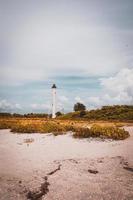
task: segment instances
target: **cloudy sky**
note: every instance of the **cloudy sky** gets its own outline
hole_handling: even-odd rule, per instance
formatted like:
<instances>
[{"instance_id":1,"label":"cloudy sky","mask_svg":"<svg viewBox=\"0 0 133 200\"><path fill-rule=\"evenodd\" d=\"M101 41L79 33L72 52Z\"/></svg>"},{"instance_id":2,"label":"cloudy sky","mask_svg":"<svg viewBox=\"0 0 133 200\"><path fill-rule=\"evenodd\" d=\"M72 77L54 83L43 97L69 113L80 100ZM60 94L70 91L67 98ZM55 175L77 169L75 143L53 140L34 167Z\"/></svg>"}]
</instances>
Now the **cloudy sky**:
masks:
<instances>
[{"instance_id":1,"label":"cloudy sky","mask_svg":"<svg viewBox=\"0 0 133 200\"><path fill-rule=\"evenodd\" d=\"M0 0L0 93L0 111L17 112L23 113L26 112L51 112L51 85L56 82L58 89L58 110L63 110L64 112L71 111L75 102L82 102L86 105L88 109L100 107L103 105L122 104L133 104L133 12L133 0L11 0Z\"/></svg>"}]
</instances>

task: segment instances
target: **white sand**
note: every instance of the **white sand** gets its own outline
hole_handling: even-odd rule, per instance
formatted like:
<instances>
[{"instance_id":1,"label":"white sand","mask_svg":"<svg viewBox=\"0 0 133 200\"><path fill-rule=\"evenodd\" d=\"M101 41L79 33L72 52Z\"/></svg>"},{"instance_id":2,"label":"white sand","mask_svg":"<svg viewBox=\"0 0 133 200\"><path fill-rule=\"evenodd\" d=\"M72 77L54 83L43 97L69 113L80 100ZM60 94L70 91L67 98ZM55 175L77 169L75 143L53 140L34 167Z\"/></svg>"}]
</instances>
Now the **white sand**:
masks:
<instances>
[{"instance_id":1,"label":"white sand","mask_svg":"<svg viewBox=\"0 0 133 200\"><path fill-rule=\"evenodd\" d=\"M133 167L133 126L125 128L129 131L131 136L127 139L123 141L109 141L111 140L102 141L98 139L73 139L69 133L69 135L57 136L41 134L14 134L7 130L0 130L0 199L5 200L27 199L26 197L27 189L35 189L39 188L44 176L49 172L57 168L60 163L61 165L61 169L49 177L48 181L50 183L48 195L41 197L48 200L86 200L90 199L93 200L108 199L119 200L133 199L133 193L132 189L133 185L133 172L123 169L126 162L128 162L128 166ZM89 168L98 170L98 174L90 174L88 171ZM35 140L28 144L24 141L31 138ZM22 184L17 182L22 181Z\"/></svg>"}]
</instances>

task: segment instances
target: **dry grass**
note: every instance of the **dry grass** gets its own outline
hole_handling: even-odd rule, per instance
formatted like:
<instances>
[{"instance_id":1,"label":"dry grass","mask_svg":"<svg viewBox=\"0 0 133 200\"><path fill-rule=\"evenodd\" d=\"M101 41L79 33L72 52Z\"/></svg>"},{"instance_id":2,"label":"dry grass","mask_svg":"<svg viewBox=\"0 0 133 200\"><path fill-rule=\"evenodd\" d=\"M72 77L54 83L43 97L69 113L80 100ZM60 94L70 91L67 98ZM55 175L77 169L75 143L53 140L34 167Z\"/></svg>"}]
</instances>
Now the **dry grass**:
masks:
<instances>
[{"instance_id":1,"label":"dry grass","mask_svg":"<svg viewBox=\"0 0 133 200\"><path fill-rule=\"evenodd\" d=\"M26 138L25 140L24 138L24 143L28 143L27 144L34 142L34 139L32 138Z\"/></svg>"},{"instance_id":2,"label":"dry grass","mask_svg":"<svg viewBox=\"0 0 133 200\"><path fill-rule=\"evenodd\" d=\"M26 123L20 123L22 122L17 123L11 127L11 131L13 132L22 133L56 133L54 134L58 133L62 133L66 131L65 130L63 126L56 123L52 121L43 121L40 123L41 122L37 123L32 123L34 122Z\"/></svg>"},{"instance_id":3,"label":"dry grass","mask_svg":"<svg viewBox=\"0 0 133 200\"><path fill-rule=\"evenodd\" d=\"M117 128L119 127L111 126L100 126L95 124L90 128L81 128L83 127L75 129L75 131L73 135L76 138L81 138L96 137L112 139L117 140L122 140L127 138L128 136L129 138L129 133L123 129Z\"/></svg>"},{"instance_id":4,"label":"dry grass","mask_svg":"<svg viewBox=\"0 0 133 200\"><path fill-rule=\"evenodd\" d=\"M64 134L68 131L72 131L75 138L76 137L82 138L93 137L100 137L116 139L124 139L128 137L129 136L128 132L123 129L119 128L125 125L124 123L103 122L98 121L94 123L94 121L89 122L85 121L81 121L61 120L53 120L35 119L15 118L11 118L9 119L0 119L0 129L11 129L12 132L17 133L53 133L55 136L60 134Z\"/></svg>"}]
</instances>

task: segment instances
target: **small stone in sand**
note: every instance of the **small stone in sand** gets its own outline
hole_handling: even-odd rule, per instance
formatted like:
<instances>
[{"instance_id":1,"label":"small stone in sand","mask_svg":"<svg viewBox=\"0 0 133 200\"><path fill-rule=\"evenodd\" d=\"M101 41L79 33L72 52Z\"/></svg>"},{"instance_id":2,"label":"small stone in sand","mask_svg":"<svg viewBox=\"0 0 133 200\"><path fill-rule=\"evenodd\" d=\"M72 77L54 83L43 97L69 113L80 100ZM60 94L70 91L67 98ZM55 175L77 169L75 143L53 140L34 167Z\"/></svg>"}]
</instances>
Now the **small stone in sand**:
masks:
<instances>
[{"instance_id":1,"label":"small stone in sand","mask_svg":"<svg viewBox=\"0 0 133 200\"><path fill-rule=\"evenodd\" d=\"M131 172L133 172L133 168L126 166L123 167L123 168Z\"/></svg>"},{"instance_id":2,"label":"small stone in sand","mask_svg":"<svg viewBox=\"0 0 133 200\"><path fill-rule=\"evenodd\" d=\"M90 173L97 174L99 172L96 170L88 169L89 174Z\"/></svg>"}]
</instances>

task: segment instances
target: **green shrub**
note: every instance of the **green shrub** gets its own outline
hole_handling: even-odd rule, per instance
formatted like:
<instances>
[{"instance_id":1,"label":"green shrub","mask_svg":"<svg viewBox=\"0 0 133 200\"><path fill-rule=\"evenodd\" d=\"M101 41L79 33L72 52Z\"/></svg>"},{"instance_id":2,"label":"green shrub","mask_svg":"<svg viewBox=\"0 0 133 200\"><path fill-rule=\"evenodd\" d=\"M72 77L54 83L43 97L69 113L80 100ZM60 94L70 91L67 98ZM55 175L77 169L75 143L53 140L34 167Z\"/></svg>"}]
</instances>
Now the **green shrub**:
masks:
<instances>
[{"instance_id":1,"label":"green shrub","mask_svg":"<svg viewBox=\"0 0 133 200\"><path fill-rule=\"evenodd\" d=\"M111 120L120 121L133 121L133 106L131 105L115 105L113 106L104 106L100 109L93 110L80 112L80 111L73 112L65 114L59 117L61 119L78 119L95 120L107 120L113 121Z\"/></svg>"},{"instance_id":2,"label":"green shrub","mask_svg":"<svg viewBox=\"0 0 133 200\"><path fill-rule=\"evenodd\" d=\"M104 127L97 125L93 125L90 129L90 130L92 134L93 135L97 137L103 137L113 139L118 140L127 139L125 138L129 137L129 133L123 129L121 129L117 127L112 126Z\"/></svg>"},{"instance_id":3,"label":"green shrub","mask_svg":"<svg viewBox=\"0 0 133 200\"><path fill-rule=\"evenodd\" d=\"M86 106L83 104L79 102L77 102L74 106L74 111L85 111L86 110Z\"/></svg>"},{"instance_id":4,"label":"green shrub","mask_svg":"<svg viewBox=\"0 0 133 200\"><path fill-rule=\"evenodd\" d=\"M73 136L76 137L81 138L96 137L107 138L117 140L122 140L127 138L128 136L129 138L129 133L123 129L121 129L117 127L112 126L104 127L97 125L93 125L90 129L88 128L75 128Z\"/></svg>"}]
</instances>

